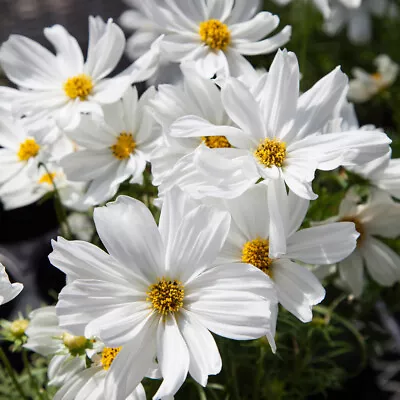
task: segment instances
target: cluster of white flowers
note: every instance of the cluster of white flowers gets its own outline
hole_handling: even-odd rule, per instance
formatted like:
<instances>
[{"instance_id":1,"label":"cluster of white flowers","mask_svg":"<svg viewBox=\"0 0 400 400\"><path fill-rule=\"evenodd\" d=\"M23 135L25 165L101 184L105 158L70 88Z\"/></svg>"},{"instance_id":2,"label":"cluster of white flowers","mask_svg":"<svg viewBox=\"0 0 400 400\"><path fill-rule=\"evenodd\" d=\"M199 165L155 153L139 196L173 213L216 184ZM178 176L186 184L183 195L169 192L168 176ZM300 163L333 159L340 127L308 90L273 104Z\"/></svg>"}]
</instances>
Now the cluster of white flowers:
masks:
<instances>
[{"instance_id":1,"label":"cluster of white flowers","mask_svg":"<svg viewBox=\"0 0 400 400\"><path fill-rule=\"evenodd\" d=\"M389 196L400 196L400 163L391 159L390 138L373 126L360 127L347 98L354 98L355 86L338 67L304 93L299 92L300 73L296 54L279 49L268 72L255 70L243 56L274 52L290 39L291 27L265 39L279 24L278 16L258 11L260 1L174 0L129 1L134 8L120 17L123 25L137 31L129 40L127 50L138 59L125 71L108 79L126 48L124 32L111 20L89 17L89 45L86 63L76 40L59 24L43 32L55 48L56 55L26 37L12 35L0 48L0 64L17 89L0 88L0 198L8 209L30 204L53 190L67 209L84 211L95 205L93 220L105 251L87 241L59 238L52 243L51 263L66 274L67 283L60 293L57 305L32 312L26 348L52 358L48 372L50 383L60 387L55 400L130 400L147 398L141 383L144 377L163 380L153 399L171 399L189 375L204 387L210 375L218 374L223 364L212 333L238 341L266 337L274 353L278 303L304 323L312 320L312 307L324 299L326 291L309 266L337 264L346 289L360 297L363 286L363 259L371 277L383 286L400 280L400 257L373 235L392 238L399 235L400 205ZM354 196L344 199L337 217L301 230L311 200L318 198L311 187L317 170L332 171L340 166L366 177L375 186L366 205ZM161 210L158 226L146 204L122 194L112 202L123 182L141 184L150 164L153 183L160 191L155 203ZM155 78L159 69L176 62L183 75L178 83L152 86L140 96L133 83ZM388 58L377 61L382 78L372 77L368 97L393 82L398 68L391 68ZM10 300L22 289L20 284L11 285L1 267L0 303ZM340 7L361 7L369 1L341 1ZM381 69L390 69L391 77L386 80ZM314 1L324 8L329 3ZM359 70L354 74L367 80Z\"/></svg>"}]
</instances>

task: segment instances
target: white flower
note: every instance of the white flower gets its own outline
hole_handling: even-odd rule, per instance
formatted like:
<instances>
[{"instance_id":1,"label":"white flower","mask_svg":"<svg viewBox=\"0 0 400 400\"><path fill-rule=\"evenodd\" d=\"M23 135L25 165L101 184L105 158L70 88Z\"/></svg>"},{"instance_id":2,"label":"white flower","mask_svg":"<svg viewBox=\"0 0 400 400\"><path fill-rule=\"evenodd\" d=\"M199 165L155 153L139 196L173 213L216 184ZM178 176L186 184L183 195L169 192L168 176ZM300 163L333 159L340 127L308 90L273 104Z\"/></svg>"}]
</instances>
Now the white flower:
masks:
<instances>
[{"instance_id":1,"label":"white flower","mask_svg":"<svg viewBox=\"0 0 400 400\"><path fill-rule=\"evenodd\" d=\"M117 191L120 184L129 178L131 183L142 183L143 173L150 153L153 149L158 133L154 128L152 118L145 108L155 93L154 88L150 88L139 100L136 88L128 88L121 100L115 103L103 107L103 117L95 115L82 115L80 125L68 134L81 148L63 158L60 162L69 180L83 182L90 182L84 202L91 205L99 204L112 198Z\"/></svg>"},{"instance_id":2,"label":"white flower","mask_svg":"<svg viewBox=\"0 0 400 400\"><path fill-rule=\"evenodd\" d=\"M331 10L329 0L312 0L316 8L321 12L324 17L324 18L328 18L330 16ZM345 6L349 8L358 8L363 0L337 0L339 1ZM282 6L286 5L292 2L294 0L272 0L277 4L278 4ZM304 0L307 1L309 0Z\"/></svg>"},{"instance_id":3,"label":"white flower","mask_svg":"<svg viewBox=\"0 0 400 400\"><path fill-rule=\"evenodd\" d=\"M350 79L348 96L349 100L358 103L364 102L369 100L374 96L383 90L391 86L397 78L399 70L399 65L394 62L386 55L380 55L373 61L377 68L377 73L370 74L360 68L354 68L352 72L355 78L351 80Z\"/></svg>"},{"instance_id":4,"label":"white flower","mask_svg":"<svg viewBox=\"0 0 400 400\"><path fill-rule=\"evenodd\" d=\"M49 40L56 50L55 54L28 38L18 35L12 35L2 46L0 50L0 62L9 79L22 90L16 93L13 106L18 113L28 113L38 119L48 116L54 117L63 128L75 127L79 121L80 112L101 112L100 105L113 103L119 99L132 82L148 79L154 72L156 67L157 53L154 49L140 59L119 76L111 78L106 78L114 69L122 56L125 46L125 38L121 29L110 20L106 23L99 17L89 17L89 45L86 63L77 41L60 24L44 30L45 37Z\"/></svg>"},{"instance_id":5,"label":"white flower","mask_svg":"<svg viewBox=\"0 0 400 400\"><path fill-rule=\"evenodd\" d=\"M4 147L0 149L0 184L1 190L4 194L4 186L8 183L12 185L21 179L25 179L27 174L35 170L40 162L48 158L49 146L51 143L48 139L46 126L39 130L32 130L24 119L18 119L14 118L8 113L2 113L0 120L0 146Z\"/></svg>"},{"instance_id":6,"label":"white flower","mask_svg":"<svg viewBox=\"0 0 400 400\"><path fill-rule=\"evenodd\" d=\"M83 213L76 212L72 212L67 218L68 224L75 238L86 241L90 241L94 233L95 229L92 219L87 214Z\"/></svg>"},{"instance_id":7,"label":"white flower","mask_svg":"<svg viewBox=\"0 0 400 400\"><path fill-rule=\"evenodd\" d=\"M5 210L9 210L26 206L39 200L45 195L54 191L56 186L62 204L70 209L84 211L88 209L87 205L83 204L83 200L85 184L81 183L73 182L68 181L62 168L58 165L54 163L46 163L46 168L42 165L26 174L22 174L18 179L13 179L7 184L0 186L0 198Z\"/></svg>"},{"instance_id":8,"label":"white flower","mask_svg":"<svg viewBox=\"0 0 400 400\"><path fill-rule=\"evenodd\" d=\"M181 67L184 78L181 85L159 85L157 94L150 102L152 113L157 122L161 125L163 133L162 138L151 155L150 160L152 165L153 185L159 185L167 180L171 181L171 186L175 185L176 175L174 169L175 164L182 158L193 152L202 142L210 147L223 146L229 146L229 142L224 138L214 136L210 137L192 136L176 138L171 136L170 131L171 126L178 118L189 115L197 116L215 125L232 125L232 122L224 110L221 99L221 92L212 80L203 77L187 65Z\"/></svg>"},{"instance_id":9,"label":"white flower","mask_svg":"<svg viewBox=\"0 0 400 400\"><path fill-rule=\"evenodd\" d=\"M0 263L0 305L4 304L12 300L22 291L23 287L22 283L11 283L7 274L4 266Z\"/></svg>"},{"instance_id":10,"label":"white flower","mask_svg":"<svg viewBox=\"0 0 400 400\"><path fill-rule=\"evenodd\" d=\"M175 169L183 173L176 182L179 186L199 198L206 196L225 197L236 197L262 178L266 180L284 180L288 187L299 196L308 199L313 199L317 197L312 190L311 185L316 169L331 170L343 164L357 163L362 164L388 154L390 139L381 131L352 131L321 134L329 120L333 118L334 108L347 91L347 77L337 68L314 85L310 90L299 96L299 68L295 54L279 50L272 64L261 92L256 95L235 78L230 78L222 87L222 102L229 117L239 128L227 126L216 126L199 117L189 116L178 119L171 127L171 136L179 137L216 135L226 137L233 148L227 148L214 152L203 145L198 148L193 157L197 170L197 175L184 176L187 166L184 159L177 163Z\"/></svg>"},{"instance_id":11,"label":"white flower","mask_svg":"<svg viewBox=\"0 0 400 400\"><path fill-rule=\"evenodd\" d=\"M29 337L24 347L43 356L53 356L50 362L48 370L49 385L60 386L71 379L76 373L85 368L85 360L78 355L85 355L86 349L92 347L90 340L82 336L74 336L59 327L58 320L54 306L47 306L32 311L29 316L30 320L29 325L25 333Z\"/></svg>"},{"instance_id":12,"label":"white flower","mask_svg":"<svg viewBox=\"0 0 400 400\"><path fill-rule=\"evenodd\" d=\"M400 159L391 159L388 164L383 170L379 170L375 172L370 174L368 178L375 186L387 192L392 196L396 198L400 199Z\"/></svg>"},{"instance_id":13,"label":"white flower","mask_svg":"<svg viewBox=\"0 0 400 400\"><path fill-rule=\"evenodd\" d=\"M79 371L75 374L65 381L63 385L54 396L54 400L102 400L108 400L105 394L105 383L109 368L121 349L120 347L116 348L103 347L98 348L99 352L94 353L90 358L92 363L90 367ZM122 398L122 400L146 400L146 395L143 387L140 383L128 396Z\"/></svg>"},{"instance_id":14,"label":"white flower","mask_svg":"<svg viewBox=\"0 0 400 400\"><path fill-rule=\"evenodd\" d=\"M172 62L195 61L199 72L207 77L211 77L217 73L222 73L226 75L239 76L243 67L247 67L248 61L242 56L270 53L287 43L291 34L291 27L287 26L280 33L267 39L263 39L278 27L279 21L278 17L267 12L257 13L260 1L256 0L241 1L217 0L188 0L184 2L175 0L164 2L161 7L155 0L148 0L146 3L153 22L165 31L165 38L162 43L163 55Z\"/></svg>"},{"instance_id":15,"label":"white flower","mask_svg":"<svg viewBox=\"0 0 400 400\"><path fill-rule=\"evenodd\" d=\"M126 53L129 58L134 60L146 53L152 44L158 37L166 32L165 28L156 24L152 18L152 3L140 0L123 0L131 9L123 12L119 19L120 25L128 31L134 30L134 33L128 38L126 46ZM181 77L179 65L171 63L162 57L159 62L159 67L157 71L149 80L149 84L170 83L177 82ZM165 2L164 0L157 0L157 8L163 7Z\"/></svg>"},{"instance_id":16,"label":"white flower","mask_svg":"<svg viewBox=\"0 0 400 400\"><path fill-rule=\"evenodd\" d=\"M370 42L372 31L372 20L371 16L382 17L387 16L393 18L398 15L398 8L392 0L362 0L361 4L358 8L350 7L349 5L350 1L337 0L333 0L331 6L331 11L324 23L324 30L327 34L332 36L337 34L343 27L347 26L347 34L350 41L355 44L364 44Z\"/></svg>"},{"instance_id":17,"label":"white flower","mask_svg":"<svg viewBox=\"0 0 400 400\"><path fill-rule=\"evenodd\" d=\"M94 219L98 233L109 254L86 242L68 242L61 238L53 244L53 252L49 257L53 265L66 272L69 283L60 293L57 311L61 326L79 334L100 337L107 347L123 347L112 364L106 377L104 393L107 400L123 400L140 382L155 358L157 358L163 381L154 399L159 399L177 392L189 372L196 381L205 386L209 375L220 373L221 359L215 342L209 331L233 339L254 339L265 335L271 329L267 311L276 301L270 282L259 270L251 266L229 264L212 266L224 242L229 229L230 219L228 213L195 203L177 189L167 194L161 214L158 228L149 210L137 200L121 195L117 201L94 210Z\"/></svg>"},{"instance_id":18,"label":"white flower","mask_svg":"<svg viewBox=\"0 0 400 400\"><path fill-rule=\"evenodd\" d=\"M339 221L350 221L355 223L356 229L360 235L357 241L357 247L351 255L337 265L341 281L355 296L360 296L363 290L364 280L364 263L371 278L383 286L390 286L400 280L400 257L388 246L373 236L377 235L386 238L397 238L400 233L400 205L392 200L388 194L382 191L374 190L366 204L358 204L359 198L351 190L341 203L338 216L331 218L326 222Z\"/></svg>"},{"instance_id":19,"label":"white flower","mask_svg":"<svg viewBox=\"0 0 400 400\"><path fill-rule=\"evenodd\" d=\"M223 204L230 213L232 218L230 232L218 258L218 262L229 263L248 263L254 265L270 277L277 292L279 303L303 322L309 322L312 318L312 306L321 302L325 296L325 290L314 275L305 267L301 266L296 262L311 264L331 264L333 260L341 260L346 257L355 249L357 234L354 228L354 224L349 223L331 224L326 226L299 230L308 209L309 201L300 198L292 192L285 193L279 198L275 199L280 225L271 226L270 220L271 212L267 207L270 188L266 185L260 184L253 187L239 197L232 200L224 200ZM282 239L275 233L282 228L284 232L284 245L275 242ZM285 252L277 253L277 248L285 248Z\"/></svg>"}]
</instances>

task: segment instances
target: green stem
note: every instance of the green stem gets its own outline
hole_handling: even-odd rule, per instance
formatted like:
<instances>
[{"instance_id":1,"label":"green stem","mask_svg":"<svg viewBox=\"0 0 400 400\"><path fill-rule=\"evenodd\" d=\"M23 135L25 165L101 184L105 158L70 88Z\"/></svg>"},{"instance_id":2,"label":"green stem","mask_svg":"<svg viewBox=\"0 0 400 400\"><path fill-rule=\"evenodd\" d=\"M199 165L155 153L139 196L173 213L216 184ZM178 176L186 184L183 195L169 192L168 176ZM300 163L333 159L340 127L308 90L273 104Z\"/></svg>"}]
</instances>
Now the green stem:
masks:
<instances>
[{"instance_id":1,"label":"green stem","mask_svg":"<svg viewBox=\"0 0 400 400\"><path fill-rule=\"evenodd\" d=\"M25 369L26 369L30 379L31 384L38 396L41 400L46 400L43 396L39 386L35 378L32 373L30 363L28 357L27 351L23 348L22 355L23 361ZM47 394L46 397L47 399Z\"/></svg>"},{"instance_id":2,"label":"green stem","mask_svg":"<svg viewBox=\"0 0 400 400\"><path fill-rule=\"evenodd\" d=\"M54 194L55 208L58 221L60 226L61 232L63 237L65 237L69 239L73 238L72 230L71 229L67 217L67 211L62 203L58 188L49 170L43 162L39 162L38 168L43 167L48 175L51 181L54 190Z\"/></svg>"},{"instance_id":3,"label":"green stem","mask_svg":"<svg viewBox=\"0 0 400 400\"><path fill-rule=\"evenodd\" d=\"M1 347L0 348L0 358L4 365L7 371L7 372L11 379L17 391L20 395L22 399L28 399L28 398L23 391L16 377L15 371L13 369L6 355Z\"/></svg>"}]
</instances>

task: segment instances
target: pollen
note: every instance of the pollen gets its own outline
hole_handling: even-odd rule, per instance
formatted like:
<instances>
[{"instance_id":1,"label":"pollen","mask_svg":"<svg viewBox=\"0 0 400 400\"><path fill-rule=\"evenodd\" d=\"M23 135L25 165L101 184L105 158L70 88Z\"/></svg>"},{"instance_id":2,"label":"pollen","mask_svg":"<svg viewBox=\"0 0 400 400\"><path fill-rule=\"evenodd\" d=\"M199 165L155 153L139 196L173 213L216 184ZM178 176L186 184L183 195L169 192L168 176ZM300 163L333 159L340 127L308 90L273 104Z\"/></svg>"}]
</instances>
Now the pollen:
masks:
<instances>
[{"instance_id":1,"label":"pollen","mask_svg":"<svg viewBox=\"0 0 400 400\"><path fill-rule=\"evenodd\" d=\"M42 175L38 181L39 184L45 184L52 185L55 178L57 174L55 172L53 173L46 173Z\"/></svg>"},{"instance_id":2,"label":"pollen","mask_svg":"<svg viewBox=\"0 0 400 400\"><path fill-rule=\"evenodd\" d=\"M218 20L214 19L209 20L200 23L199 28L199 32L201 40L213 50L226 50L229 45L231 41L231 34L229 29L227 25Z\"/></svg>"},{"instance_id":3,"label":"pollen","mask_svg":"<svg viewBox=\"0 0 400 400\"><path fill-rule=\"evenodd\" d=\"M122 347L118 347L114 348L105 347L102 351L101 359L101 363L104 370L108 370L110 367L115 358L118 354L121 351Z\"/></svg>"},{"instance_id":4,"label":"pollen","mask_svg":"<svg viewBox=\"0 0 400 400\"><path fill-rule=\"evenodd\" d=\"M383 78L381 73L377 72L372 74L371 75L372 79L379 83L380 82L382 81L382 77Z\"/></svg>"},{"instance_id":5,"label":"pollen","mask_svg":"<svg viewBox=\"0 0 400 400\"><path fill-rule=\"evenodd\" d=\"M283 164L286 158L286 144L276 139L265 138L260 144L255 151L254 154L257 159L259 163L269 168L273 166L282 167Z\"/></svg>"},{"instance_id":6,"label":"pollen","mask_svg":"<svg viewBox=\"0 0 400 400\"><path fill-rule=\"evenodd\" d=\"M341 217L340 222L352 222L355 224L355 228L358 233L359 233L359 237L357 239L357 247L360 247L362 244L365 238L365 228L364 226L357 217L350 216L346 216L342 218Z\"/></svg>"},{"instance_id":7,"label":"pollen","mask_svg":"<svg viewBox=\"0 0 400 400\"><path fill-rule=\"evenodd\" d=\"M271 277L271 265L274 260L269 257L269 241L266 239L256 238L255 240L249 241L245 243L242 249L242 257L241 262L251 264L259 269Z\"/></svg>"},{"instance_id":8,"label":"pollen","mask_svg":"<svg viewBox=\"0 0 400 400\"><path fill-rule=\"evenodd\" d=\"M20 147L18 152L17 155L20 161L27 161L31 158L37 156L38 152L39 154L40 147L36 142L34 139L26 139L22 144L21 142Z\"/></svg>"},{"instance_id":9,"label":"pollen","mask_svg":"<svg viewBox=\"0 0 400 400\"><path fill-rule=\"evenodd\" d=\"M13 336L17 338L21 338L25 333L26 329L28 328L29 322L28 320L24 319L19 319L12 322L10 327L10 331Z\"/></svg>"},{"instance_id":10,"label":"pollen","mask_svg":"<svg viewBox=\"0 0 400 400\"><path fill-rule=\"evenodd\" d=\"M147 292L148 296L146 300L152 303L152 307L160 314L165 315L169 313L173 313L179 311L183 306L184 292L184 288L181 282L176 280L168 280L162 277L157 283L150 286Z\"/></svg>"},{"instance_id":11,"label":"pollen","mask_svg":"<svg viewBox=\"0 0 400 400\"><path fill-rule=\"evenodd\" d=\"M201 138L205 145L210 148L230 148L232 147L228 140L225 136L204 136Z\"/></svg>"},{"instance_id":12,"label":"pollen","mask_svg":"<svg viewBox=\"0 0 400 400\"><path fill-rule=\"evenodd\" d=\"M64 83L63 87L66 94L69 98L74 99L79 98L83 101L87 100L87 98L91 93L93 89L93 83L91 77L85 74L81 74L70 78Z\"/></svg>"},{"instance_id":13,"label":"pollen","mask_svg":"<svg viewBox=\"0 0 400 400\"><path fill-rule=\"evenodd\" d=\"M122 160L129 158L129 157L134 151L136 147L136 143L133 138L133 134L126 132L122 132L118 137L116 142L111 148L113 154L117 159Z\"/></svg>"}]
</instances>

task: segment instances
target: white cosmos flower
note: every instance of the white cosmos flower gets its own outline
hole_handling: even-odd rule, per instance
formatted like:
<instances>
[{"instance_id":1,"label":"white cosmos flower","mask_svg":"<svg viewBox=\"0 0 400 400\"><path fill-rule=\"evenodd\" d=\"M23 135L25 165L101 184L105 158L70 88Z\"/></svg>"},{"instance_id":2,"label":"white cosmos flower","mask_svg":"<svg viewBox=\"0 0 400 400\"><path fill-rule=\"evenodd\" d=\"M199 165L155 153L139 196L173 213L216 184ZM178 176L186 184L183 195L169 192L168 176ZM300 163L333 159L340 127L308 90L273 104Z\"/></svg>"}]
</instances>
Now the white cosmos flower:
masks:
<instances>
[{"instance_id":1,"label":"white cosmos flower","mask_svg":"<svg viewBox=\"0 0 400 400\"><path fill-rule=\"evenodd\" d=\"M291 27L287 26L278 35L263 39L278 27L280 18L267 12L257 13L260 4L259 0L238 1L224 0L167 0L160 8L156 0L148 0L146 3L153 22L165 31L165 38L161 44L164 56L172 62L195 61L199 72L207 77L211 77L217 73L222 73L226 75L239 76L243 67L247 68L248 62L243 56L269 53L273 52L288 41L291 35Z\"/></svg>"},{"instance_id":2,"label":"white cosmos flower","mask_svg":"<svg viewBox=\"0 0 400 400\"><path fill-rule=\"evenodd\" d=\"M331 5L331 12L325 21L323 29L328 35L333 36L345 27L347 28L347 34L350 41L354 44L358 45L367 43L370 41L372 33L372 16L379 17L387 16L393 18L398 15L398 9L395 3L391 0L362 0L360 7L350 7L351 0L347 1L339 0L332 0Z\"/></svg>"},{"instance_id":3,"label":"white cosmos flower","mask_svg":"<svg viewBox=\"0 0 400 400\"><path fill-rule=\"evenodd\" d=\"M96 205L108 200L114 196L120 184L129 178L131 183L141 183L143 179L143 173L146 163L158 137L158 132L154 127L153 120L150 114L146 111L146 107L155 93L154 87L147 90L139 100L136 88L128 88L122 99L113 104L103 106L103 116L91 115L83 115L79 126L68 134L81 148L63 158L60 162L69 180L89 183L84 202L91 205Z\"/></svg>"},{"instance_id":4,"label":"white cosmos flower","mask_svg":"<svg viewBox=\"0 0 400 400\"><path fill-rule=\"evenodd\" d=\"M44 35L56 49L56 55L39 44L26 37L18 35L12 35L0 48L0 62L8 78L22 90L15 93L13 106L17 113L28 113L38 119L48 116L54 117L63 128L75 127L79 121L80 112L101 112L100 105L114 103L122 96L131 83L147 79L153 74L157 66L158 54L157 45L120 75L112 78L107 78L117 65L123 53L125 46L125 38L121 29L109 19L106 24L100 17L89 17L89 44L86 62L76 39L67 32L65 28L59 25L44 29Z\"/></svg>"},{"instance_id":5,"label":"white cosmos flower","mask_svg":"<svg viewBox=\"0 0 400 400\"><path fill-rule=\"evenodd\" d=\"M46 168L42 165L26 174L22 174L18 178L12 179L8 182L0 187L0 198L5 210L10 210L26 206L34 203L48 193L54 192L54 187L56 187L62 204L70 209L81 211L87 210L88 206L83 203L85 184L83 183L68 181L62 168L55 163L46 163Z\"/></svg>"},{"instance_id":6,"label":"white cosmos flower","mask_svg":"<svg viewBox=\"0 0 400 400\"><path fill-rule=\"evenodd\" d=\"M345 287L356 296L360 296L363 290L364 280L364 263L371 278L383 286L390 286L400 280L400 255L374 236L380 236L386 238L397 238L400 234L400 205L394 202L388 194L379 190L374 190L366 204L358 204L359 198L353 191L349 192L341 203L338 216L331 218L326 222L339 221L353 221L359 234L355 251L348 257L338 264L339 275Z\"/></svg>"},{"instance_id":7,"label":"white cosmos flower","mask_svg":"<svg viewBox=\"0 0 400 400\"><path fill-rule=\"evenodd\" d=\"M397 78L399 71L399 65L394 62L386 55L380 55L373 61L377 68L377 73L370 74L360 68L354 68L352 72L355 78L349 81L349 86L348 99L356 103L361 103L369 100L374 96L392 85Z\"/></svg>"},{"instance_id":8,"label":"white cosmos flower","mask_svg":"<svg viewBox=\"0 0 400 400\"><path fill-rule=\"evenodd\" d=\"M0 305L4 304L12 300L22 291L23 287L22 283L11 283L7 274L4 266L0 262Z\"/></svg>"},{"instance_id":9,"label":"white cosmos flower","mask_svg":"<svg viewBox=\"0 0 400 400\"><path fill-rule=\"evenodd\" d=\"M155 358L157 358L163 381L153 399L159 399L176 393L186 378L188 372L196 381L205 386L209 375L220 373L221 359L215 342L209 331L228 338L245 340L262 337L271 329L269 308L274 306L276 299L269 280L262 272L250 265L233 264L214 266L214 262L228 234L230 220L229 213L194 203L177 189L167 194L161 214L158 228L150 212L140 201L121 195L117 201L94 210L94 219L98 233L109 254L86 242L69 242L61 238L53 244L53 251L49 256L51 263L67 274L68 284L60 293L57 309L60 325L78 334L94 335L101 338L107 347L123 347L112 364L105 380L104 394L107 400L123 400L140 382Z\"/></svg>"},{"instance_id":10,"label":"white cosmos flower","mask_svg":"<svg viewBox=\"0 0 400 400\"><path fill-rule=\"evenodd\" d=\"M113 361L122 348L108 348L103 346L97 349L100 351L95 353L90 357L92 363L90 367L79 371L67 380L54 396L53 400L107 400L105 393L105 384L108 371ZM140 384L127 396L122 400L146 400L146 395L143 386Z\"/></svg>"},{"instance_id":11,"label":"white cosmos flower","mask_svg":"<svg viewBox=\"0 0 400 400\"><path fill-rule=\"evenodd\" d=\"M60 386L67 382L78 372L85 368L85 358L80 356L86 356L86 350L92 347L91 340L82 336L74 336L59 327L56 311L54 306L47 306L32 311L29 316L30 320L26 333L28 339L24 347L43 356L53 356L49 364L48 373L49 385L56 386Z\"/></svg>"},{"instance_id":12,"label":"white cosmos flower","mask_svg":"<svg viewBox=\"0 0 400 400\"><path fill-rule=\"evenodd\" d=\"M288 187L299 196L308 199L313 199L317 197L312 190L311 185L316 169L331 170L345 163L365 163L380 157L388 153L390 140L387 135L379 131L352 131L321 134L328 121L334 118L334 110L338 102L345 96L347 88L347 77L337 68L314 85L310 90L299 96L299 69L297 59L293 52L278 51L267 76L262 90L256 95L235 78L231 78L222 86L222 103L229 117L239 128L227 126L216 126L199 117L187 116L179 119L171 126L171 136L180 137L216 135L226 137L233 148L220 149L216 152L200 145L193 157L197 170L197 176L181 176L177 184L195 196L236 197L261 178L267 180L284 180ZM183 159L181 165L177 164L176 168L185 171L186 166Z\"/></svg>"},{"instance_id":13,"label":"white cosmos flower","mask_svg":"<svg viewBox=\"0 0 400 400\"><path fill-rule=\"evenodd\" d=\"M331 11L330 4L329 0L312 0L312 1L317 9L321 12L324 17L324 18L328 18L330 15ZM337 0L339 1L345 6L349 8L358 8L361 4L362 0ZM288 4L292 2L294 0L272 0L277 4L283 6ZM307 0L300 0L303 1L309 1Z\"/></svg>"},{"instance_id":14,"label":"white cosmos flower","mask_svg":"<svg viewBox=\"0 0 400 400\"><path fill-rule=\"evenodd\" d=\"M229 146L229 142L219 137L185 137L176 138L171 136L170 131L171 126L178 118L189 115L198 116L215 125L232 125L232 122L224 110L221 99L221 92L212 80L203 77L187 64L181 68L184 78L181 85L159 85L157 94L150 102L153 116L162 128L162 138L151 155L152 172L154 185L159 185L164 182L169 181L168 189L174 185L176 180L176 174L181 174L173 168L181 158L191 154L202 142L211 147L222 146Z\"/></svg>"},{"instance_id":15,"label":"white cosmos flower","mask_svg":"<svg viewBox=\"0 0 400 400\"><path fill-rule=\"evenodd\" d=\"M271 278L277 292L279 303L303 322L309 322L312 318L312 306L321 302L325 296L325 290L315 276L305 267L297 262L309 264L331 264L333 260L342 260L355 249L357 234L352 223L339 223L299 230L308 209L309 201L298 197L292 192L276 200L278 205L280 223L284 231L284 246L275 242L282 239L275 233L279 227L271 226L270 219L271 214L268 209L269 188L264 183L253 187L237 198L223 201L224 205L231 215L232 220L229 234L217 260L223 263L250 263L258 268ZM283 253L278 253L274 250L283 247L287 250Z\"/></svg>"},{"instance_id":16,"label":"white cosmos flower","mask_svg":"<svg viewBox=\"0 0 400 400\"><path fill-rule=\"evenodd\" d=\"M390 159L388 165L382 170L380 169L370 174L368 177L371 183L377 187L387 192L392 196L400 200L400 159Z\"/></svg>"},{"instance_id":17,"label":"white cosmos flower","mask_svg":"<svg viewBox=\"0 0 400 400\"><path fill-rule=\"evenodd\" d=\"M16 182L21 179L25 179L26 175L35 170L40 162L48 158L51 151L50 147L53 143L49 139L48 133L52 128L45 126L38 130L34 130L30 127L29 122L24 119L15 118L9 113L2 113L0 119L0 146L4 147L0 149L0 188L3 188L5 184Z\"/></svg>"}]
</instances>

